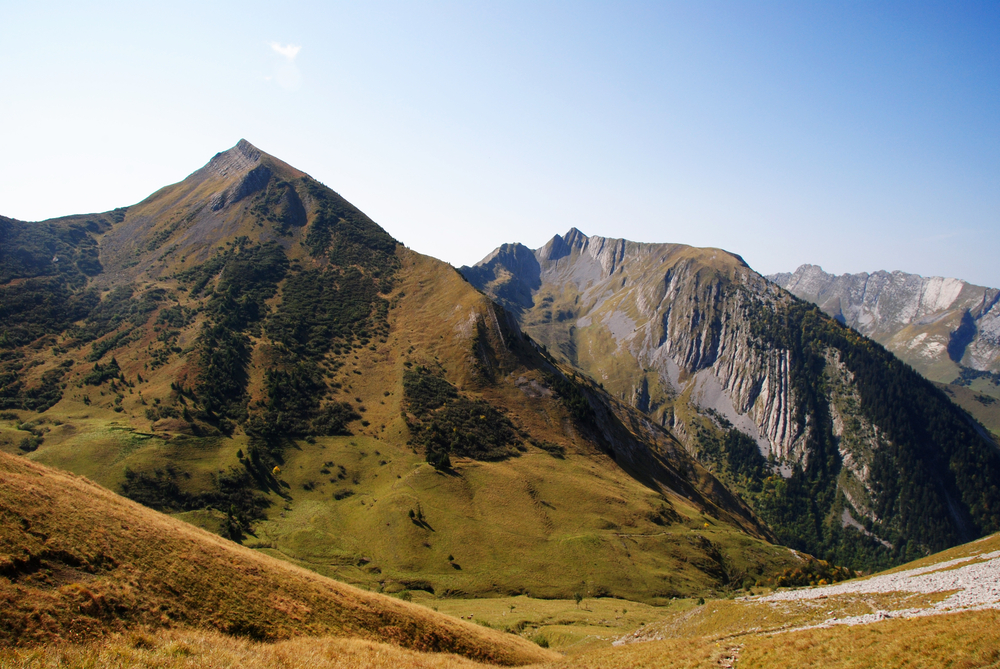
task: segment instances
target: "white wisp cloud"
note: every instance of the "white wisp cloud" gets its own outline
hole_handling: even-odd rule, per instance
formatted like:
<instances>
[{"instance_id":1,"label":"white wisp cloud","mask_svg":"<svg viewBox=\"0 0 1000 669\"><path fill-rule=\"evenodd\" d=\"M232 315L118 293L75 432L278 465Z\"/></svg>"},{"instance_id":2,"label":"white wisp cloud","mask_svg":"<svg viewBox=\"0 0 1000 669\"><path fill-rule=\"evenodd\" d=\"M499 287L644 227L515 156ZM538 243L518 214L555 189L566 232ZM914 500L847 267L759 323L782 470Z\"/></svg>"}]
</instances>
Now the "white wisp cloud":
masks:
<instances>
[{"instance_id":1,"label":"white wisp cloud","mask_svg":"<svg viewBox=\"0 0 1000 669\"><path fill-rule=\"evenodd\" d=\"M289 60L290 62L293 61L301 49L301 46L291 44L283 45L277 42L269 42L270 46L275 52Z\"/></svg>"},{"instance_id":2,"label":"white wisp cloud","mask_svg":"<svg viewBox=\"0 0 1000 669\"><path fill-rule=\"evenodd\" d=\"M283 45L277 42L269 42L272 51L282 57L271 76L264 77L269 81L274 81L282 88L289 90L297 90L301 84L301 74L295 61L296 57L301 50L301 46L292 44Z\"/></svg>"}]
</instances>

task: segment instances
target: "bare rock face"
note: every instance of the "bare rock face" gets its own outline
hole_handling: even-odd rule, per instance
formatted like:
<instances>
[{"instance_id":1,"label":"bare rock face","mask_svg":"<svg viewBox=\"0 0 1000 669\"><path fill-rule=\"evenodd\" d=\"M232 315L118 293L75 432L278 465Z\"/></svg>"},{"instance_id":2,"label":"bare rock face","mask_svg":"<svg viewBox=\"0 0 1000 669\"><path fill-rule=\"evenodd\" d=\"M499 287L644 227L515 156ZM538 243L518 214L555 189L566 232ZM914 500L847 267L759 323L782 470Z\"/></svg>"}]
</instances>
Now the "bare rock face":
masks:
<instances>
[{"instance_id":1,"label":"bare rock face","mask_svg":"<svg viewBox=\"0 0 1000 669\"><path fill-rule=\"evenodd\" d=\"M586 235L573 228L564 236L557 236L526 259L527 248L506 244L474 267L461 269L466 278L522 317L523 327L541 343L556 350L623 399L631 399L664 425L679 420L663 398L691 394L700 406L718 411L756 438L764 452L795 459L802 457L802 430L794 424L787 350L759 351L743 314L755 301L788 299L737 257L724 251L669 244L646 244Z\"/></svg>"},{"instance_id":2,"label":"bare rock face","mask_svg":"<svg viewBox=\"0 0 1000 669\"><path fill-rule=\"evenodd\" d=\"M964 346L958 360L992 361L984 346L995 329L998 293L950 280L879 274L860 282L845 280L826 290L821 269L802 267L796 275L771 281L751 270L739 256L719 249L701 249L675 244L648 244L588 235L573 229L533 252L518 244L505 244L475 266L460 269L469 281L516 314L524 331L559 358L584 372L621 400L635 406L670 431L706 464L717 463L739 487L755 456L766 460L767 481L746 484L744 492L784 542L822 553L815 540L848 553L867 540L865 551L919 552L948 534L947 544L983 530L972 521L966 495L947 469L968 442L1000 473L996 447L943 395L877 345L844 326L861 323L875 336L899 327L929 326L954 316L960 324L945 334L944 355L971 326L977 335ZM757 444L760 456L732 450L721 456L708 435L713 429L744 434ZM824 307L836 321L779 287L779 282L830 295ZM921 511L906 499L913 484L936 499ZM934 530L920 531L916 518L930 504L938 515ZM767 487L784 478L788 485L768 497Z\"/></svg>"},{"instance_id":3,"label":"bare rock face","mask_svg":"<svg viewBox=\"0 0 1000 669\"><path fill-rule=\"evenodd\" d=\"M1000 373L1000 290L973 285L955 278L925 277L898 271L835 275L824 272L820 266L801 265L794 273L775 274L767 278L801 298L814 303L834 318L881 343L928 378L943 383L951 382L961 375L963 369L993 373Z\"/></svg>"}]
</instances>

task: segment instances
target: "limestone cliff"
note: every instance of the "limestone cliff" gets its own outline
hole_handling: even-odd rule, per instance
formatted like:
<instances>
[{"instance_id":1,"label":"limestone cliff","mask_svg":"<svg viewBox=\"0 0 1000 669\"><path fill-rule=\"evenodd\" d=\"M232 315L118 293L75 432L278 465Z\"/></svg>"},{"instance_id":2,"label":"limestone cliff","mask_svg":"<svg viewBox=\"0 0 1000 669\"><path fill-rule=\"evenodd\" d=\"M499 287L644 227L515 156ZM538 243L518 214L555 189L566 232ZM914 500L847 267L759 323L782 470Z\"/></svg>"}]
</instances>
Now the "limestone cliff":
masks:
<instances>
[{"instance_id":1,"label":"limestone cliff","mask_svg":"<svg viewBox=\"0 0 1000 669\"><path fill-rule=\"evenodd\" d=\"M574 228L534 251L518 244L505 244L475 266L460 269L468 280L519 316L523 330L562 359L594 378L614 395L640 409L671 431L707 464L727 473L773 524L783 540L823 554L817 542L837 545L828 555L862 541L846 529L861 527L863 536L902 555L899 545L914 542L909 550L921 552L947 534L952 542L977 531L962 500L969 497L948 471L934 472L932 464L921 464L912 475L934 500L939 526L928 534L912 526L898 480L892 469L911 456L938 463L968 439L1000 475L996 446L977 435L975 426L929 384L908 387L921 380L882 349L805 304L749 268L740 256L717 249L702 249L674 244L648 244L587 235ZM956 441L933 434L920 416L899 416L925 399L950 427L964 435ZM924 306L955 302L955 286L946 282L924 288ZM717 437L719 431L739 430L758 444L758 456L724 444L737 444L740 436ZM789 485L769 497L768 487L784 479ZM810 510L792 508L811 495ZM908 317L912 321L926 314L918 308ZM739 472L764 471L755 479ZM799 515L813 518L805 528Z\"/></svg>"}]
</instances>

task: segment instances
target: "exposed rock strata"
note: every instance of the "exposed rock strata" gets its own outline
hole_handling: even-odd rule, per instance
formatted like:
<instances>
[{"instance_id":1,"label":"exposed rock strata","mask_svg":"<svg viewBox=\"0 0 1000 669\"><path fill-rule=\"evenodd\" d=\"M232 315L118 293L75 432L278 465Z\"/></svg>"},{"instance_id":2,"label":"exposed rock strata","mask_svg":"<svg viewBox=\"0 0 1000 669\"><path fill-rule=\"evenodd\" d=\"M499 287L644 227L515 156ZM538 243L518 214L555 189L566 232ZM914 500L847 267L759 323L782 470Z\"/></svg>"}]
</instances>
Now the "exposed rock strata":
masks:
<instances>
[{"instance_id":1,"label":"exposed rock strata","mask_svg":"<svg viewBox=\"0 0 1000 669\"><path fill-rule=\"evenodd\" d=\"M524 331L549 350L664 426L693 453L702 454L706 421L724 431L734 427L755 440L773 472L792 479L784 508L773 516L800 532L836 532L798 527L801 502L813 503L806 489L828 491L811 511L809 526L863 527L859 533L887 548L919 535L929 544L969 539L970 505L940 458L952 458L951 472L971 466L958 454L969 440L979 441L967 418L930 388L917 388L919 377L904 369L877 346L811 310L785 290L751 270L739 256L717 249L698 249L678 244L649 244L586 235L574 228L534 251L519 244L505 244L474 267L461 268L468 280L517 315ZM981 358L999 311L997 293L951 280L919 280L876 276L871 284L885 284L881 297L865 308L849 308L846 298L840 322L877 324L881 313L904 325L935 323L941 309L965 308L965 333L974 327L977 337L959 359ZM936 505L935 529L920 530L910 486L920 480L920 496ZM975 446L995 468L995 446L987 439ZM915 401L926 405L933 418L909 410ZM853 375L858 368L865 370L865 395ZM858 305L874 294L861 290ZM884 432L888 428L904 440L899 442Z\"/></svg>"},{"instance_id":2,"label":"exposed rock strata","mask_svg":"<svg viewBox=\"0 0 1000 669\"><path fill-rule=\"evenodd\" d=\"M821 267L805 264L794 272L771 275L769 279L801 298L812 302L841 322L878 341L930 379L945 383L953 381L961 371L961 366L984 372L1000 373L1000 290L970 284L955 278L927 277L897 271L835 275L824 272Z\"/></svg>"},{"instance_id":3,"label":"exposed rock strata","mask_svg":"<svg viewBox=\"0 0 1000 669\"><path fill-rule=\"evenodd\" d=\"M699 250L681 245L640 243L585 235L574 228L534 252L519 244L505 244L473 268L462 268L466 278L521 316L525 329L540 342L561 352L568 360L607 385L610 391L651 414L664 426L668 421L667 405L651 395L650 383L673 396L692 390L705 408L717 410L757 438L764 452L786 459L803 459L803 428L796 424L787 350L759 347L744 314L755 302L788 299L736 256L717 249ZM608 349L603 356L594 354L597 348ZM577 352L586 346L588 355Z\"/></svg>"}]
</instances>

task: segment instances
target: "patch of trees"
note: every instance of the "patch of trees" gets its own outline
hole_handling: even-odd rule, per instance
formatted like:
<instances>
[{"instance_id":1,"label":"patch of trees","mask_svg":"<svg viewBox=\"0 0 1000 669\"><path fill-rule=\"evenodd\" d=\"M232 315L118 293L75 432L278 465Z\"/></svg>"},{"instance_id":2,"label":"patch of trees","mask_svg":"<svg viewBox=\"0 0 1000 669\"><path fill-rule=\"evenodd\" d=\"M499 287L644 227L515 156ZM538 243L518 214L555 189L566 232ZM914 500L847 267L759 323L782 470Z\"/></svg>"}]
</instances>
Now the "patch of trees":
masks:
<instances>
[{"instance_id":1,"label":"patch of trees","mask_svg":"<svg viewBox=\"0 0 1000 669\"><path fill-rule=\"evenodd\" d=\"M213 508L226 514L227 518L222 529L223 535L237 542L242 541L245 533L251 533L252 522L265 518L265 510L270 504L269 500L256 490L254 480L247 471L233 468L212 477L212 490L200 493L188 493L181 489L178 480L187 476L171 464L164 469L157 468L150 472L136 471L126 467L125 478L121 485L121 494L148 507L164 512L176 512Z\"/></svg>"},{"instance_id":2,"label":"patch of trees","mask_svg":"<svg viewBox=\"0 0 1000 669\"><path fill-rule=\"evenodd\" d=\"M973 369L965 366L961 366L961 370L959 376L952 382L956 385L965 386L970 386L975 380L984 379L996 386L1000 386L1000 373Z\"/></svg>"},{"instance_id":3,"label":"patch of trees","mask_svg":"<svg viewBox=\"0 0 1000 669\"><path fill-rule=\"evenodd\" d=\"M140 329L134 328L119 332L101 341L92 344L91 351L86 357L86 361L96 361L101 359L109 352L141 338L142 334Z\"/></svg>"},{"instance_id":4,"label":"patch of trees","mask_svg":"<svg viewBox=\"0 0 1000 669\"><path fill-rule=\"evenodd\" d=\"M447 381L433 375L422 366L404 373L404 402L413 419L407 418L414 442L424 447L428 462L437 469L450 469L452 455L468 457L479 460L501 460L517 456L526 449L515 426L503 413L484 400L464 397Z\"/></svg>"},{"instance_id":5,"label":"patch of trees","mask_svg":"<svg viewBox=\"0 0 1000 669\"><path fill-rule=\"evenodd\" d=\"M103 271L98 258L99 248L93 235L109 228L116 216L98 215L91 217L76 217L31 223L0 217L0 284L8 284L0 287L0 348L12 348L30 343L47 334L59 334L87 316L101 299L96 291L86 289L87 278Z\"/></svg>"},{"instance_id":6,"label":"patch of trees","mask_svg":"<svg viewBox=\"0 0 1000 669\"><path fill-rule=\"evenodd\" d=\"M265 376L265 398L246 423L247 430L254 438L257 457L279 459L284 441L295 436L349 434L348 423L361 418L347 402L323 402L329 390L319 365L329 353L338 356L387 336L389 302L381 295L391 289L399 263L395 256L396 241L334 193L307 178L304 183L318 209L305 243L318 255L326 254L329 264L317 271L291 267L281 288L281 301L272 314L261 320L264 332L278 344L274 366Z\"/></svg>"},{"instance_id":7,"label":"patch of trees","mask_svg":"<svg viewBox=\"0 0 1000 669\"><path fill-rule=\"evenodd\" d=\"M278 283L287 275L288 261L282 248L273 242L252 246L246 238L240 238L233 246L214 291L207 305L207 310L214 320L231 328L241 330L257 324L267 313L266 301L276 294Z\"/></svg>"},{"instance_id":8,"label":"patch of trees","mask_svg":"<svg viewBox=\"0 0 1000 669\"><path fill-rule=\"evenodd\" d=\"M99 360L109 351L139 338L142 333L133 330L146 324L151 315L166 297L166 292L162 289L153 289L145 291L137 296L131 286L122 286L114 289L91 309L83 324L70 329L69 334L80 342L94 341L124 326L123 330L103 342L95 342L88 357L89 360Z\"/></svg>"},{"instance_id":9,"label":"patch of trees","mask_svg":"<svg viewBox=\"0 0 1000 669\"><path fill-rule=\"evenodd\" d=\"M327 390L318 366L311 362L301 362L284 369L267 370L264 380L265 396L260 412L253 416L249 429L252 433L262 438L269 444L278 444L284 438L314 434L315 425L312 419L319 411L321 400ZM348 405L340 404L326 407L324 430L338 434L347 433L345 420L355 415Z\"/></svg>"},{"instance_id":10,"label":"patch of trees","mask_svg":"<svg viewBox=\"0 0 1000 669\"><path fill-rule=\"evenodd\" d=\"M380 283L355 267L296 272L286 281L282 294L282 301L274 315L268 319L265 329L269 336L285 345L296 356L315 358L332 351L336 354L346 353L353 345L367 345L372 337L385 337L388 333L388 301L379 296Z\"/></svg>"},{"instance_id":11,"label":"patch of trees","mask_svg":"<svg viewBox=\"0 0 1000 669\"><path fill-rule=\"evenodd\" d=\"M93 290L74 290L65 277L39 277L25 280L16 284L0 287L0 349L10 349L29 344L46 335L63 333L77 321L83 320L100 301L98 293Z\"/></svg>"},{"instance_id":12,"label":"patch of trees","mask_svg":"<svg viewBox=\"0 0 1000 669\"><path fill-rule=\"evenodd\" d=\"M24 222L0 216L0 284L6 284L13 280L40 277L62 277L71 287L78 288L84 285L87 277L99 274L103 269L99 261L99 253L97 241L92 235L108 229L111 224L107 217L100 215L93 217L76 217L38 222Z\"/></svg>"},{"instance_id":13,"label":"patch of trees","mask_svg":"<svg viewBox=\"0 0 1000 669\"><path fill-rule=\"evenodd\" d=\"M419 365L416 369L404 371L404 385L405 401L410 412L419 417L427 415L443 406L449 401L458 398L458 392L456 388L444 379L434 375Z\"/></svg>"},{"instance_id":14,"label":"patch of trees","mask_svg":"<svg viewBox=\"0 0 1000 669\"><path fill-rule=\"evenodd\" d=\"M762 480L771 472L767 460L761 453L755 440L725 421L720 432L696 424L695 429L700 459L704 462L714 462L723 469L721 477L756 492L760 492Z\"/></svg>"},{"instance_id":15,"label":"patch of trees","mask_svg":"<svg viewBox=\"0 0 1000 669\"><path fill-rule=\"evenodd\" d=\"M329 264L322 270L298 270L291 275L283 288L281 304L266 326L267 333L299 357L317 358L329 352L339 355L358 345L366 346L372 338L387 336L389 303L381 296L391 291L400 264L396 254L397 242L376 224L333 191L306 177L302 182L316 208L304 243L314 257L325 257Z\"/></svg>"},{"instance_id":16,"label":"patch of trees","mask_svg":"<svg viewBox=\"0 0 1000 669\"><path fill-rule=\"evenodd\" d=\"M351 435L348 425L351 421L360 420L361 416L356 412L348 402L330 402L323 406L312 422L312 434L325 436L346 435Z\"/></svg>"},{"instance_id":17,"label":"patch of trees","mask_svg":"<svg viewBox=\"0 0 1000 669\"><path fill-rule=\"evenodd\" d=\"M531 440L532 445L546 452L553 457L557 459L565 459L565 447L562 445L542 440Z\"/></svg>"},{"instance_id":18,"label":"patch of trees","mask_svg":"<svg viewBox=\"0 0 1000 669\"><path fill-rule=\"evenodd\" d=\"M99 362L94 364L94 367L81 379L82 383L86 385L97 386L101 385L107 381L122 378L122 374L116 359L112 358L108 364L102 366Z\"/></svg>"},{"instance_id":19,"label":"patch of trees","mask_svg":"<svg viewBox=\"0 0 1000 669\"><path fill-rule=\"evenodd\" d=\"M593 410L586 396L575 380L568 379L559 373L545 375L547 385L557 393L560 399L571 415L579 423L592 426L596 425L596 418Z\"/></svg>"},{"instance_id":20,"label":"patch of trees","mask_svg":"<svg viewBox=\"0 0 1000 669\"><path fill-rule=\"evenodd\" d=\"M285 235L289 234L292 227L299 227L306 224L306 211L293 185L283 180L273 179L267 183L266 188L256 196L250 208L250 213L256 217L259 225L269 221L278 228L279 234Z\"/></svg>"},{"instance_id":21,"label":"patch of trees","mask_svg":"<svg viewBox=\"0 0 1000 669\"><path fill-rule=\"evenodd\" d=\"M794 587L821 586L857 577L858 573L848 568L831 564L829 561L809 559L802 566L794 568L787 568L773 578L759 584L777 587Z\"/></svg>"},{"instance_id":22,"label":"patch of trees","mask_svg":"<svg viewBox=\"0 0 1000 669\"><path fill-rule=\"evenodd\" d=\"M225 326L211 322L205 324L197 340L200 372L197 378L195 390L198 399L212 421L218 416L237 421L246 419L246 390L249 379L249 366L252 353L251 343L248 336Z\"/></svg>"},{"instance_id":23,"label":"patch of trees","mask_svg":"<svg viewBox=\"0 0 1000 669\"><path fill-rule=\"evenodd\" d=\"M209 315L196 342L200 371L195 384L194 394L202 405L210 421L218 421L220 417L241 422L247 418L247 387L252 346L248 335L258 333L260 322L267 313L266 301L276 294L278 284L288 271L288 261L280 246L272 242L254 246L246 237L241 237L206 263L178 274L178 279L190 286L190 293L195 296L205 289L210 279L218 278L206 306ZM181 312L177 316L183 320L187 315Z\"/></svg>"},{"instance_id":24,"label":"patch of trees","mask_svg":"<svg viewBox=\"0 0 1000 669\"><path fill-rule=\"evenodd\" d=\"M173 328L183 328L190 324L194 317L194 310L180 305L162 308L158 315L156 325L166 325Z\"/></svg>"},{"instance_id":25,"label":"patch of trees","mask_svg":"<svg viewBox=\"0 0 1000 669\"><path fill-rule=\"evenodd\" d=\"M306 176L302 182L312 200L316 203L317 211L311 223L304 243L314 257L327 255L332 264L342 267L357 266L372 272L393 272L399 265L394 253L399 243L375 223L338 194Z\"/></svg>"},{"instance_id":26,"label":"patch of trees","mask_svg":"<svg viewBox=\"0 0 1000 669\"><path fill-rule=\"evenodd\" d=\"M43 373L38 386L26 387L21 377L18 373L22 368L19 362L3 363L0 369L0 409L11 409L34 410L42 413L60 401L62 397L62 380L69 366L64 364ZM67 361L71 366L73 361Z\"/></svg>"}]
</instances>

